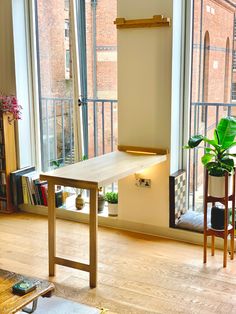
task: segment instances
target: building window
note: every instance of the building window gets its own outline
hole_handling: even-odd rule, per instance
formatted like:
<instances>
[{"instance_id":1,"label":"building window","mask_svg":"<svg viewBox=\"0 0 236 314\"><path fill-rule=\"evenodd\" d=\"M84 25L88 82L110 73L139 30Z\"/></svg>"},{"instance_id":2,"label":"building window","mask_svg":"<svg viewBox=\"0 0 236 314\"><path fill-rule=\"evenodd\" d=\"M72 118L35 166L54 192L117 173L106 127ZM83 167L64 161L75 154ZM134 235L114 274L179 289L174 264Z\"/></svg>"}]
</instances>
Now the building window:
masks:
<instances>
[{"instance_id":1,"label":"building window","mask_svg":"<svg viewBox=\"0 0 236 314\"><path fill-rule=\"evenodd\" d=\"M233 51L233 71L236 71L236 51Z\"/></svg>"},{"instance_id":2,"label":"building window","mask_svg":"<svg viewBox=\"0 0 236 314\"><path fill-rule=\"evenodd\" d=\"M232 101L236 101L236 83L232 83Z\"/></svg>"},{"instance_id":3,"label":"building window","mask_svg":"<svg viewBox=\"0 0 236 314\"><path fill-rule=\"evenodd\" d=\"M70 29L69 31L70 26L69 21L67 18L65 21L65 38L68 38L69 40L69 35Z\"/></svg>"},{"instance_id":4,"label":"building window","mask_svg":"<svg viewBox=\"0 0 236 314\"><path fill-rule=\"evenodd\" d=\"M70 0L65 0L65 5L64 3L65 7L65 10L69 10Z\"/></svg>"},{"instance_id":5,"label":"building window","mask_svg":"<svg viewBox=\"0 0 236 314\"><path fill-rule=\"evenodd\" d=\"M70 49L66 50L66 53L65 60L66 58L65 63L65 77L66 79L70 79L70 50L68 50Z\"/></svg>"},{"instance_id":6,"label":"building window","mask_svg":"<svg viewBox=\"0 0 236 314\"><path fill-rule=\"evenodd\" d=\"M236 38L236 18L234 21L234 38Z\"/></svg>"}]
</instances>

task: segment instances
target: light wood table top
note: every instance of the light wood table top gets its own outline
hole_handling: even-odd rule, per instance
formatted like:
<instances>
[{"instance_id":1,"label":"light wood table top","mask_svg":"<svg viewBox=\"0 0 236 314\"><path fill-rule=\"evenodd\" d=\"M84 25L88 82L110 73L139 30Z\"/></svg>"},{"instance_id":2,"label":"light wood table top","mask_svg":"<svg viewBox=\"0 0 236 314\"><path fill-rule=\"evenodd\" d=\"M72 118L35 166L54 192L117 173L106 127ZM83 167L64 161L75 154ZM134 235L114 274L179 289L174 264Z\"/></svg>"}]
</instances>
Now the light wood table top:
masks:
<instances>
[{"instance_id":1,"label":"light wood table top","mask_svg":"<svg viewBox=\"0 0 236 314\"><path fill-rule=\"evenodd\" d=\"M63 182L59 183L60 179L67 179L71 181L76 185L78 185L83 188L95 188L105 186L134 173L162 162L167 159L167 155L153 155L130 153L118 151L100 156L64 167L45 173L41 174L40 177L43 180L50 180L57 179L57 184L62 184Z\"/></svg>"},{"instance_id":2,"label":"light wood table top","mask_svg":"<svg viewBox=\"0 0 236 314\"><path fill-rule=\"evenodd\" d=\"M48 281L38 280L27 277L11 272L0 269L0 314L10 314L15 313L20 310L33 301L39 297L45 295L49 293L54 289L54 285ZM37 288L33 291L26 294L22 296L16 295L12 293L12 285L24 279L29 279L37 281Z\"/></svg>"}]
</instances>

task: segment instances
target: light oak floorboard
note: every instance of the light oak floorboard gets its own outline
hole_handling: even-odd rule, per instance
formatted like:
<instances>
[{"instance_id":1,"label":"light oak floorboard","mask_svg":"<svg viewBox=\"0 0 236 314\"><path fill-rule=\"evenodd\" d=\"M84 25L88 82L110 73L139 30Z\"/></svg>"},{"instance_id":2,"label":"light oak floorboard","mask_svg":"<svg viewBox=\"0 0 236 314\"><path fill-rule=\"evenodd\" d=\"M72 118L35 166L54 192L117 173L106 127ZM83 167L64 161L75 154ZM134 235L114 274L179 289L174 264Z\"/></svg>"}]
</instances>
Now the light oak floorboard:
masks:
<instances>
[{"instance_id":1,"label":"light oak floorboard","mask_svg":"<svg viewBox=\"0 0 236 314\"><path fill-rule=\"evenodd\" d=\"M146 235L105 228L99 228L98 246L98 287L94 289L89 289L89 278L88 273L56 265L56 276L48 278L47 221L46 217L25 213L19 213L10 215L0 215L0 268L23 274L53 281L56 287L56 295L67 298L92 306L109 308L109 313L136 314L171 313L223 313L232 314L236 313L236 262L228 260L227 268L223 270L222 265L223 252L216 249L216 255L212 258L208 250L208 263L203 266L203 247ZM89 240L88 225L69 221L57 220L57 255L64 258L68 258L84 263L88 262Z\"/></svg>"}]
</instances>

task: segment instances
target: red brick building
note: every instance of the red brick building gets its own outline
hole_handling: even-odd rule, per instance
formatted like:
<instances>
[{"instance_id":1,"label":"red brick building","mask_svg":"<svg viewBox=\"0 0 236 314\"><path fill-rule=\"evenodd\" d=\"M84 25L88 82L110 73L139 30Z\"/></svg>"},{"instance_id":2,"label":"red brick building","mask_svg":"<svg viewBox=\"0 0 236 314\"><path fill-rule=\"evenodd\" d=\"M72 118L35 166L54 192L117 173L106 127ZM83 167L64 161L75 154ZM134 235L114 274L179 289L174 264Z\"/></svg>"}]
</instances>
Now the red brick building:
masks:
<instances>
[{"instance_id":1,"label":"red brick building","mask_svg":"<svg viewBox=\"0 0 236 314\"><path fill-rule=\"evenodd\" d=\"M235 8L224 0L203 0L194 0L194 21L193 44L192 87L192 102L213 102L217 103L230 102L231 100L232 52L234 44L234 18ZM200 75L200 84L199 81L199 73Z\"/></svg>"}]
</instances>

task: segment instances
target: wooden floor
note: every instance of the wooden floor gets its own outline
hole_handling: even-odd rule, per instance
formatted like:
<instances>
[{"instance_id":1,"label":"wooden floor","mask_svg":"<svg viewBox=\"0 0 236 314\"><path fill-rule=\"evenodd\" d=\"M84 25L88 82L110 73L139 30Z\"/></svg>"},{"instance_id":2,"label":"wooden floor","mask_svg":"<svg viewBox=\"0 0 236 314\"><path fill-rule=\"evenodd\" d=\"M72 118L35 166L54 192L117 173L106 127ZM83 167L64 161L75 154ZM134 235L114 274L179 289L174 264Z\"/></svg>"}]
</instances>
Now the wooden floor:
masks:
<instances>
[{"instance_id":1,"label":"wooden floor","mask_svg":"<svg viewBox=\"0 0 236 314\"><path fill-rule=\"evenodd\" d=\"M56 284L56 294L88 305L107 308L112 312L125 314L158 313L168 314L173 313L219 313L236 314L236 261L229 261L227 269L222 269L222 251L216 251L216 257L209 257L207 265L202 264L202 247L192 245L159 238L104 228L99 228L99 261L98 288L90 290L88 286L88 274L77 270L57 266L57 273L55 277L50 279ZM13 215L0 215L0 268L48 280L47 249L47 221L45 217L29 214L15 214ZM58 234L57 253L62 257L68 257L86 262L88 255L88 226L74 222L58 220Z\"/></svg>"}]
</instances>

